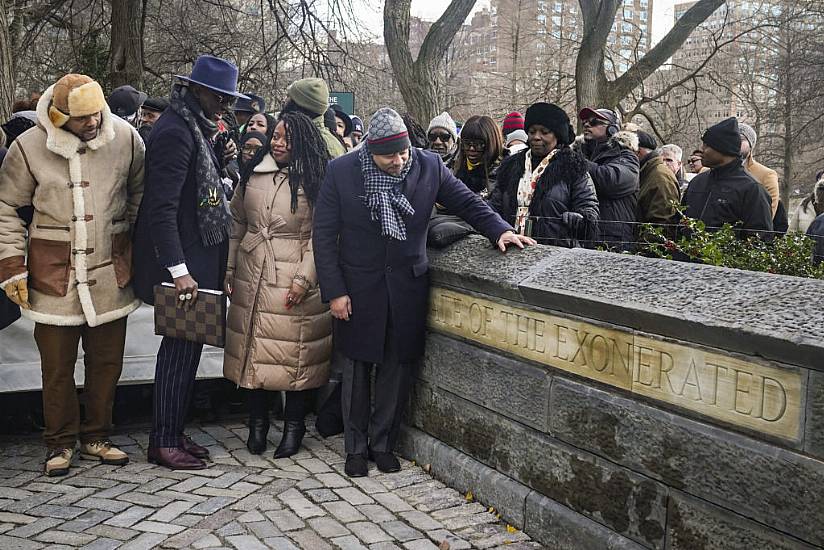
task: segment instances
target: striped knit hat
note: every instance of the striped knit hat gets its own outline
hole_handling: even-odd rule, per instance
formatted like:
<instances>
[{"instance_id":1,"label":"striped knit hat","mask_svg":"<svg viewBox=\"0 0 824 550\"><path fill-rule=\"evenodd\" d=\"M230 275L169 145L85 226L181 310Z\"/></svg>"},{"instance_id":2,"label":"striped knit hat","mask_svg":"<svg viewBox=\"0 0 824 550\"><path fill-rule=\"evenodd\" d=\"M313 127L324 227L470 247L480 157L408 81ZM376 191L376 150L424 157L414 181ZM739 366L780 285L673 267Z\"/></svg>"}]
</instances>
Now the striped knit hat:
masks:
<instances>
[{"instance_id":1,"label":"striped knit hat","mask_svg":"<svg viewBox=\"0 0 824 550\"><path fill-rule=\"evenodd\" d=\"M524 118L521 113L517 112L510 112L503 120L502 132L505 137L511 132L517 130L525 130L524 123Z\"/></svg>"},{"instance_id":2,"label":"striped knit hat","mask_svg":"<svg viewBox=\"0 0 824 550\"><path fill-rule=\"evenodd\" d=\"M411 142L408 135L408 131L402 118L397 112L388 107L383 107L374 113L370 120L367 140L369 151L374 154L381 155L391 154L402 151L411 147Z\"/></svg>"}]
</instances>

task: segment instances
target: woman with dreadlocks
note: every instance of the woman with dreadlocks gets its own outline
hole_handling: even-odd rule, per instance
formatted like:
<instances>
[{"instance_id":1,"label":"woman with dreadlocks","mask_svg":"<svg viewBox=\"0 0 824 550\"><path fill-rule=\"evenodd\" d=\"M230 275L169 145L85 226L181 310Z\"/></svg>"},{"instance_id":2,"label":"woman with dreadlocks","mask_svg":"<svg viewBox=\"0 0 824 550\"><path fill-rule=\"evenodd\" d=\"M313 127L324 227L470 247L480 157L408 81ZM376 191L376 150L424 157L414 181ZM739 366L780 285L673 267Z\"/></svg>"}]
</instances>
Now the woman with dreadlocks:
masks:
<instances>
[{"instance_id":1,"label":"woman with dreadlocks","mask_svg":"<svg viewBox=\"0 0 824 550\"><path fill-rule=\"evenodd\" d=\"M274 129L271 150L265 152L247 179L243 179L230 205L234 221L231 237L225 289L230 298L224 359L224 375L243 389L286 390L284 433L273 457L280 459L298 453L305 431L304 418L312 403L313 390L327 383L332 345L332 321L327 304L323 304L318 290L312 243L313 208L330 156L318 129L308 117L298 112L282 112ZM265 450L269 418L264 424L249 427L256 437L250 435L250 451L260 453Z\"/></svg>"}]
</instances>

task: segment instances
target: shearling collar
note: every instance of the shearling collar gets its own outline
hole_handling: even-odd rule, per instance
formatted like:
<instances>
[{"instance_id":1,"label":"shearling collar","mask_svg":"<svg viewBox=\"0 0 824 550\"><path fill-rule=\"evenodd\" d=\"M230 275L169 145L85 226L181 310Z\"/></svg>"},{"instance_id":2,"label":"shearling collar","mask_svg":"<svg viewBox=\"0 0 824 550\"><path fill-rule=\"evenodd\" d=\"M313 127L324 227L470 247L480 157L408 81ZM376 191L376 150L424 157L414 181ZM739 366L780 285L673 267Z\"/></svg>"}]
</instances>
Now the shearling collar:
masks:
<instances>
[{"instance_id":1,"label":"shearling collar","mask_svg":"<svg viewBox=\"0 0 824 550\"><path fill-rule=\"evenodd\" d=\"M263 158L259 164L254 167L253 173L270 173L278 171L278 167L275 160L271 154L266 154Z\"/></svg>"},{"instance_id":2,"label":"shearling collar","mask_svg":"<svg viewBox=\"0 0 824 550\"><path fill-rule=\"evenodd\" d=\"M102 113L102 123L97 137L90 141L84 142L70 132L55 126L47 115L53 94L53 84L45 92L38 101L37 108L37 124L47 132L47 149L60 156L70 159L76 155L78 150L85 147L95 150L111 142L115 137L113 116L108 106L104 106Z\"/></svg>"},{"instance_id":3,"label":"shearling collar","mask_svg":"<svg viewBox=\"0 0 824 550\"><path fill-rule=\"evenodd\" d=\"M638 152L638 137L636 133L628 130L621 130L607 140L608 148L619 147L630 150L634 152ZM584 149L585 139L583 135L580 135L576 137L573 147L578 150L583 151Z\"/></svg>"}]
</instances>

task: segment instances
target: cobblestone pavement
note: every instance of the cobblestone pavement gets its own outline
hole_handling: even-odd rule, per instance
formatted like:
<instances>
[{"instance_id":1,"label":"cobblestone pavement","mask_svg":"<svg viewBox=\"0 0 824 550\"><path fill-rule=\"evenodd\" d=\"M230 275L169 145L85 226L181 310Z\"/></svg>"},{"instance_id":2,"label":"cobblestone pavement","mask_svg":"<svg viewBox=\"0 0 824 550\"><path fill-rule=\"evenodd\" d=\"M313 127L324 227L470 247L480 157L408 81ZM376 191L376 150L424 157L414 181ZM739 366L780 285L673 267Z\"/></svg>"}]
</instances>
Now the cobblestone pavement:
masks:
<instances>
[{"instance_id":1,"label":"cobblestone pavement","mask_svg":"<svg viewBox=\"0 0 824 550\"><path fill-rule=\"evenodd\" d=\"M252 455L245 449L246 427L242 423L224 422L187 430L196 442L209 448L214 462L208 469L194 472L175 472L146 462L147 431L135 428L115 437L114 442L131 455L131 464L119 468L79 459L66 478L48 478L42 474L44 450L37 438L5 438L0 441L0 549L70 548L135 550L152 548L317 549L412 550L482 548L541 548L523 533L509 529L494 514L429 476L422 468L404 460L400 473L382 474L372 467L368 478L351 479L344 475L343 438L320 439L313 430L306 433L303 451L288 460L270 458L281 435L273 423L269 448L263 456Z\"/></svg>"}]
</instances>

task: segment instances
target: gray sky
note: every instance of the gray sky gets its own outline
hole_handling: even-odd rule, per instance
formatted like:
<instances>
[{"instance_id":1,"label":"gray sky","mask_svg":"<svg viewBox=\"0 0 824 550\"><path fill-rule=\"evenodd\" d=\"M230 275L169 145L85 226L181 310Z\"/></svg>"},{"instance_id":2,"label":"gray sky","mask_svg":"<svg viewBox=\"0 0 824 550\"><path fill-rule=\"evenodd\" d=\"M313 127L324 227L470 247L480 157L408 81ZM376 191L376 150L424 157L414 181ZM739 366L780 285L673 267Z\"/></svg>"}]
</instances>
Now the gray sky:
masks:
<instances>
[{"instance_id":1,"label":"gray sky","mask_svg":"<svg viewBox=\"0 0 824 550\"><path fill-rule=\"evenodd\" d=\"M652 39L655 45L669 30L672 25L674 0L654 0ZM381 37L382 31L382 18L383 0L356 0L363 5L363 9L358 11L363 14L360 22L376 36ZM450 0L412 0L412 15L433 21L440 16L449 4ZM489 0L478 0L472 12L477 11L490 5Z\"/></svg>"}]
</instances>

